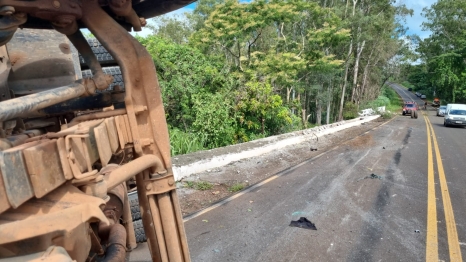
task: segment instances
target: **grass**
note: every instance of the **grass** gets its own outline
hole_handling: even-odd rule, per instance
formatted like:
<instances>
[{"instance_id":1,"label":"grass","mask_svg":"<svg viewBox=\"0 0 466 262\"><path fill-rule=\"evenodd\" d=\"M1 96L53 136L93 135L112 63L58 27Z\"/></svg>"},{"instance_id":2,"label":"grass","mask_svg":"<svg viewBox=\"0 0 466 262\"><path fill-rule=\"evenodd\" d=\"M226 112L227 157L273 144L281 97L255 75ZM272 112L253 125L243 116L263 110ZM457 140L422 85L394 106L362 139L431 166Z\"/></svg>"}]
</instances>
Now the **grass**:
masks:
<instances>
[{"instance_id":1,"label":"grass","mask_svg":"<svg viewBox=\"0 0 466 262\"><path fill-rule=\"evenodd\" d=\"M200 151L205 149L204 144L205 146L205 139L196 135L191 133L187 133L175 128L169 129L171 149L171 154L172 156L191 153L193 152Z\"/></svg>"},{"instance_id":2,"label":"grass","mask_svg":"<svg viewBox=\"0 0 466 262\"><path fill-rule=\"evenodd\" d=\"M235 184L228 188L228 191L231 192L236 192L240 191L244 189L244 185L240 183L236 183L238 184Z\"/></svg>"},{"instance_id":3,"label":"grass","mask_svg":"<svg viewBox=\"0 0 466 262\"><path fill-rule=\"evenodd\" d=\"M206 181L197 182L189 181L185 181L184 184L185 187L189 188L203 191L205 190L209 190L213 188L213 184L210 183Z\"/></svg>"},{"instance_id":4,"label":"grass","mask_svg":"<svg viewBox=\"0 0 466 262\"><path fill-rule=\"evenodd\" d=\"M190 188L194 188L195 186L195 182L191 181L185 181L184 183L185 187Z\"/></svg>"},{"instance_id":5,"label":"grass","mask_svg":"<svg viewBox=\"0 0 466 262\"><path fill-rule=\"evenodd\" d=\"M205 191L203 190L208 190L213 188L213 184L210 183L205 181L202 181L197 183L195 188L198 190Z\"/></svg>"}]
</instances>

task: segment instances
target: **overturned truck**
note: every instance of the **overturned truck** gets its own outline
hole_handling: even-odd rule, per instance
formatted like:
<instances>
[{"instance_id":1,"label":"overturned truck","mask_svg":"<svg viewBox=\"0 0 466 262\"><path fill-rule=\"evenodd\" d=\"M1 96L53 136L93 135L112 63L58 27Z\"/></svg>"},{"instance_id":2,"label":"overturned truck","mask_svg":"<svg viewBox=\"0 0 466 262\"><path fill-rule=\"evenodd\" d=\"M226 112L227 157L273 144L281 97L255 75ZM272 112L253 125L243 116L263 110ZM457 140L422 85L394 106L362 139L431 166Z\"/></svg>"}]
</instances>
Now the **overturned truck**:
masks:
<instances>
[{"instance_id":1,"label":"overturned truck","mask_svg":"<svg viewBox=\"0 0 466 262\"><path fill-rule=\"evenodd\" d=\"M177 9L192 1L64 0L36 0L30 1L0 0L0 251L0 261L125 261L126 252L137 246L128 192L138 195L138 215L142 222L153 261L190 261L189 253L171 165L168 132L161 95L153 60L143 46L128 33L131 29L138 31L145 23L145 19ZM80 28L87 28L98 40L86 40ZM97 52L103 47L109 53L102 57Z\"/></svg>"}]
</instances>

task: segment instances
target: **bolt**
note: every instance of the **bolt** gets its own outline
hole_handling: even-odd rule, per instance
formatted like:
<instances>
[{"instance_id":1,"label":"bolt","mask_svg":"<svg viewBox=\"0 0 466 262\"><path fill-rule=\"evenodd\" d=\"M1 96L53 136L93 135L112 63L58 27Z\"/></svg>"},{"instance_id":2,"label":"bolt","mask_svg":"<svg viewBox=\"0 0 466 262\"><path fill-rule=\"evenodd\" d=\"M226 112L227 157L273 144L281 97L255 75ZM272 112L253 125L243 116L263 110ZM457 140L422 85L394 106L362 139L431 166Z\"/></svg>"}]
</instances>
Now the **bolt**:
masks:
<instances>
[{"instance_id":1,"label":"bolt","mask_svg":"<svg viewBox=\"0 0 466 262\"><path fill-rule=\"evenodd\" d=\"M147 22L145 18L141 17L139 18L141 26L143 27L147 25Z\"/></svg>"},{"instance_id":2,"label":"bolt","mask_svg":"<svg viewBox=\"0 0 466 262\"><path fill-rule=\"evenodd\" d=\"M26 17L26 13L22 12L17 12L16 14L15 12L15 17L20 18L25 18Z\"/></svg>"},{"instance_id":3,"label":"bolt","mask_svg":"<svg viewBox=\"0 0 466 262\"><path fill-rule=\"evenodd\" d=\"M53 6L56 8L60 8L61 4L60 3L58 0L54 0L53 2Z\"/></svg>"},{"instance_id":4,"label":"bolt","mask_svg":"<svg viewBox=\"0 0 466 262\"><path fill-rule=\"evenodd\" d=\"M146 190L149 191L153 190L152 189L152 185L151 184L147 184L146 186Z\"/></svg>"},{"instance_id":5,"label":"bolt","mask_svg":"<svg viewBox=\"0 0 466 262\"><path fill-rule=\"evenodd\" d=\"M168 181L168 185L171 186L174 184L174 179L173 178L169 178Z\"/></svg>"},{"instance_id":6,"label":"bolt","mask_svg":"<svg viewBox=\"0 0 466 262\"><path fill-rule=\"evenodd\" d=\"M14 14L15 10L15 8L11 6L4 6L0 8L0 15L10 15Z\"/></svg>"},{"instance_id":7,"label":"bolt","mask_svg":"<svg viewBox=\"0 0 466 262\"><path fill-rule=\"evenodd\" d=\"M61 17L60 17L56 20L54 24L61 27L64 27L69 25L72 24L73 20L72 21L71 17L65 16Z\"/></svg>"}]
</instances>

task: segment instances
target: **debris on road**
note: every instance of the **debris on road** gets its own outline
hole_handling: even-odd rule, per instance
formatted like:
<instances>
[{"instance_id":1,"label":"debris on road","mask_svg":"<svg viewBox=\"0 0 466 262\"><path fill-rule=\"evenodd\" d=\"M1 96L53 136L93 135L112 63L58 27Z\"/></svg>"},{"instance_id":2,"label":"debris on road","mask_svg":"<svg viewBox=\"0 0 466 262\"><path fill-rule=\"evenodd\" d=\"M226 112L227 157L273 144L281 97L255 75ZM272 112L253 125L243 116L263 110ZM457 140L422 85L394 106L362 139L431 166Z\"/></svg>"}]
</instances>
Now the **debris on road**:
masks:
<instances>
[{"instance_id":1,"label":"debris on road","mask_svg":"<svg viewBox=\"0 0 466 262\"><path fill-rule=\"evenodd\" d=\"M291 221L290 225L288 226L302 228L306 229L317 230L317 229L314 223L313 223L306 218L304 217L300 217L299 220L295 221Z\"/></svg>"},{"instance_id":2,"label":"debris on road","mask_svg":"<svg viewBox=\"0 0 466 262\"><path fill-rule=\"evenodd\" d=\"M314 137L311 138L310 145L310 151L317 151L318 137L315 133L313 133Z\"/></svg>"},{"instance_id":3,"label":"debris on road","mask_svg":"<svg viewBox=\"0 0 466 262\"><path fill-rule=\"evenodd\" d=\"M357 180L356 181L358 182L362 180L369 179L377 179L382 180L383 177L375 174L373 172L372 174L364 177Z\"/></svg>"},{"instance_id":4,"label":"debris on road","mask_svg":"<svg viewBox=\"0 0 466 262\"><path fill-rule=\"evenodd\" d=\"M207 220L203 220L201 221L207 223L209 221Z\"/></svg>"},{"instance_id":5,"label":"debris on road","mask_svg":"<svg viewBox=\"0 0 466 262\"><path fill-rule=\"evenodd\" d=\"M364 177L364 179L377 179L381 180L382 178L382 176L378 176L378 175L372 173L371 175Z\"/></svg>"},{"instance_id":6,"label":"debris on road","mask_svg":"<svg viewBox=\"0 0 466 262\"><path fill-rule=\"evenodd\" d=\"M413 232L417 233L420 233L420 230L416 230Z\"/></svg>"}]
</instances>

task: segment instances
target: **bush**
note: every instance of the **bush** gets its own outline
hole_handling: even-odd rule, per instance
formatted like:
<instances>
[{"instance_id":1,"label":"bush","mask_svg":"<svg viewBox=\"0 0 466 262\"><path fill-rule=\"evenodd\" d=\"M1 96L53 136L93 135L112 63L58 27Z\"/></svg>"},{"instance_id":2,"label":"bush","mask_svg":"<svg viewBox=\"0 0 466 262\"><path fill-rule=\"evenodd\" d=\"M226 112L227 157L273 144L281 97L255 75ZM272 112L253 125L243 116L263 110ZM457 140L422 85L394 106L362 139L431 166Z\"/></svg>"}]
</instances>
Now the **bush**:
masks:
<instances>
[{"instance_id":1,"label":"bush","mask_svg":"<svg viewBox=\"0 0 466 262\"><path fill-rule=\"evenodd\" d=\"M416 90L416 87L414 85L407 81L403 81L402 84L404 87L409 88L413 88L411 89Z\"/></svg>"},{"instance_id":2,"label":"bush","mask_svg":"<svg viewBox=\"0 0 466 262\"><path fill-rule=\"evenodd\" d=\"M358 113L357 105L351 102L347 102L344 104L343 117L345 120L357 118L359 116Z\"/></svg>"},{"instance_id":3,"label":"bush","mask_svg":"<svg viewBox=\"0 0 466 262\"><path fill-rule=\"evenodd\" d=\"M381 112L381 117L384 119L390 119L395 115L391 113L392 112L386 111L382 113Z\"/></svg>"}]
</instances>

